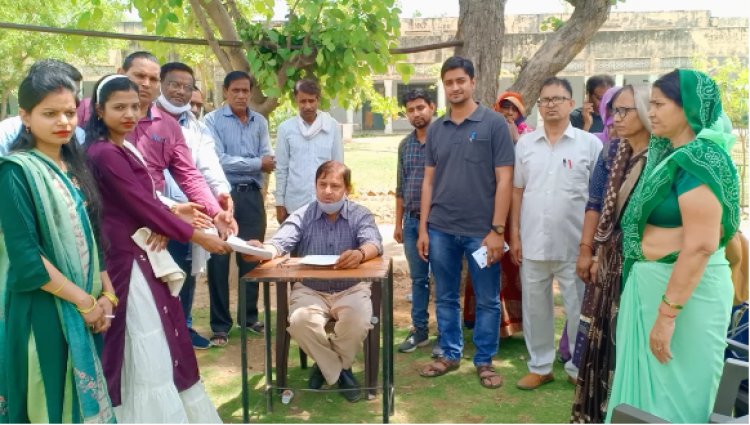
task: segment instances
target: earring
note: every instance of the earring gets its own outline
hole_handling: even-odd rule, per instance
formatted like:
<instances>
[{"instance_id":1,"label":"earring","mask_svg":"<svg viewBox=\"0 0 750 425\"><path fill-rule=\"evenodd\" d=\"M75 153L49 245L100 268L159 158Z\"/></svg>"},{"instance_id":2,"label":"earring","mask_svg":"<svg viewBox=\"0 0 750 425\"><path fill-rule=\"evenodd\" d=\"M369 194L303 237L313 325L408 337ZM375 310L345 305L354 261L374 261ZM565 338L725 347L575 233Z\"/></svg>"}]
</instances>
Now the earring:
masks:
<instances>
[{"instance_id":1,"label":"earring","mask_svg":"<svg viewBox=\"0 0 750 425\"><path fill-rule=\"evenodd\" d=\"M27 134L30 133L30 128L29 126L25 126L25 130Z\"/></svg>"}]
</instances>

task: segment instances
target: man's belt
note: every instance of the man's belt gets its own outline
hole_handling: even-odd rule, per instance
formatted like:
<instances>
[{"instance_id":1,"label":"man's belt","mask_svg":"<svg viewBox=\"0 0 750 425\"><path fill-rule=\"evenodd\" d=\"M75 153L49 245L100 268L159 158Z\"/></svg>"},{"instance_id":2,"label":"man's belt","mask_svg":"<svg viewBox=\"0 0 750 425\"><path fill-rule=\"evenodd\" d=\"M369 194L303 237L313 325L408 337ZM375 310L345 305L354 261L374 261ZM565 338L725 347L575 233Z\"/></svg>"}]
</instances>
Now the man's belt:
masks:
<instances>
[{"instance_id":1,"label":"man's belt","mask_svg":"<svg viewBox=\"0 0 750 425\"><path fill-rule=\"evenodd\" d=\"M246 183L242 183L232 184L232 190L238 192L242 192L255 191L260 190L260 186L255 182L250 182Z\"/></svg>"}]
</instances>

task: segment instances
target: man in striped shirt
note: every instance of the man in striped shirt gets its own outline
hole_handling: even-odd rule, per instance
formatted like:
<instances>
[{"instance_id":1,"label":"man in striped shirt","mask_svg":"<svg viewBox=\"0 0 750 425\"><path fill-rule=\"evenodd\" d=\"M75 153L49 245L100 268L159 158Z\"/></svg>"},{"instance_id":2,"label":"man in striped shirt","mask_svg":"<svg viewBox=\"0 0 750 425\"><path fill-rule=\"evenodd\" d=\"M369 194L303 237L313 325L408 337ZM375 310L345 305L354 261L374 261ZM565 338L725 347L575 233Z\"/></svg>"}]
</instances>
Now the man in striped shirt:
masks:
<instances>
[{"instance_id":1,"label":"man in striped shirt","mask_svg":"<svg viewBox=\"0 0 750 425\"><path fill-rule=\"evenodd\" d=\"M266 216L263 193L264 179L263 173L272 172L276 167L270 144L267 120L260 114L250 109L249 104L253 81L250 75L243 71L232 71L225 76L223 87L223 94L226 100L225 105L206 115L203 121L215 142L215 149L222 167L231 186L231 197L234 202L234 217L239 227L239 237L246 239L263 239L266 229ZM232 317L229 310L229 279L230 255L213 255L208 263L208 277L210 296L210 321L213 334L211 342L218 346L226 345L232 324ZM258 285L246 285L247 304L246 309L247 322L238 324L255 333L264 332L262 323L258 321ZM254 268L256 264L245 262L238 255L237 260L239 276L243 276Z\"/></svg>"}]
</instances>

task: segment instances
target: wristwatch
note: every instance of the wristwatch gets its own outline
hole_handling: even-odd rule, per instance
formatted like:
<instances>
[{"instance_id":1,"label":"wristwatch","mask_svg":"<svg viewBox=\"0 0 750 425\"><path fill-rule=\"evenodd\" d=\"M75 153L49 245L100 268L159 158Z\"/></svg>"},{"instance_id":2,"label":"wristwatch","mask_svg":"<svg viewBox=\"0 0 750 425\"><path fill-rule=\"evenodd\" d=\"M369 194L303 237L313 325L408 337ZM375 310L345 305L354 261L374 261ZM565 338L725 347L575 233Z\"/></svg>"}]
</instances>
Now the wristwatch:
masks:
<instances>
[{"instance_id":1,"label":"wristwatch","mask_svg":"<svg viewBox=\"0 0 750 425\"><path fill-rule=\"evenodd\" d=\"M491 227L493 231L499 235L500 235L504 234L505 228L505 226L503 225L495 225L494 223Z\"/></svg>"}]
</instances>

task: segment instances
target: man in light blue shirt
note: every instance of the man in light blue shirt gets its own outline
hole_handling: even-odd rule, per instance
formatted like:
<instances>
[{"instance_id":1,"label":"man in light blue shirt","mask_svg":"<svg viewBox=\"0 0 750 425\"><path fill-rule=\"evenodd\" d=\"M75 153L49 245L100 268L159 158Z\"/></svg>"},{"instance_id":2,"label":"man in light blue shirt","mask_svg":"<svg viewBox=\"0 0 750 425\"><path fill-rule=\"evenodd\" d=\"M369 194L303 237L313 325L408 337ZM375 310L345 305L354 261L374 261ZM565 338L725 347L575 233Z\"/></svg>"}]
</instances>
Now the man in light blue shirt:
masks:
<instances>
[{"instance_id":1,"label":"man in light blue shirt","mask_svg":"<svg viewBox=\"0 0 750 425\"><path fill-rule=\"evenodd\" d=\"M55 59L46 59L34 63L29 69L29 75L36 72L49 72L66 74L74 83L79 91L83 77L79 71L71 65ZM23 129L23 125L20 116L12 116L0 122L0 156L4 156L8 154L13 143ZM76 126L75 133L77 141L81 144L84 142L85 134L84 130ZM80 100L77 93L76 98L76 103Z\"/></svg>"},{"instance_id":2,"label":"man in light blue shirt","mask_svg":"<svg viewBox=\"0 0 750 425\"><path fill-rule=\"evenodd\" d=\"M206 115L204 121L215 142L216 153L231 187L231 196L234 201L234 216L239 227L239 237L245 240L263 240L266 228L266 217L263 194L264 172L271 172L276 168L270 145L267 120L261 115L249 109L249 100L252 88L252 79L248 73L241 71L232 71L224 79L223 92L226 102L224 106ZM227 342L233 319L229 311L229 255L213 255L208 263L208 277L210 296L210 320L213 333L211 340L214 345L223 347ZM259 322L257 306L258 285L247 285L247 322L239 325L247 327L251 332L263 333L263 324ZM258 263L248 262L237 256L239 276L243 276L254 268Z\"/></svg>"},{"instance_id":3,"label":"man in light blue shirt","mask_svg":"<svg viewBox=\"0 0 750 425\"><path fill-rule=\"evenodd\" d=\"M321 89L314 80L305 79L296 82L293 93L299 111L298 115L285 121L278 126L276 152L276 189L275 194L277 221L281 224L291 213L315 200L315 172L320 165L330 159L343 163L343 147L337 121L326 112L318 111Z\"/></svg>"}]
</instances>

